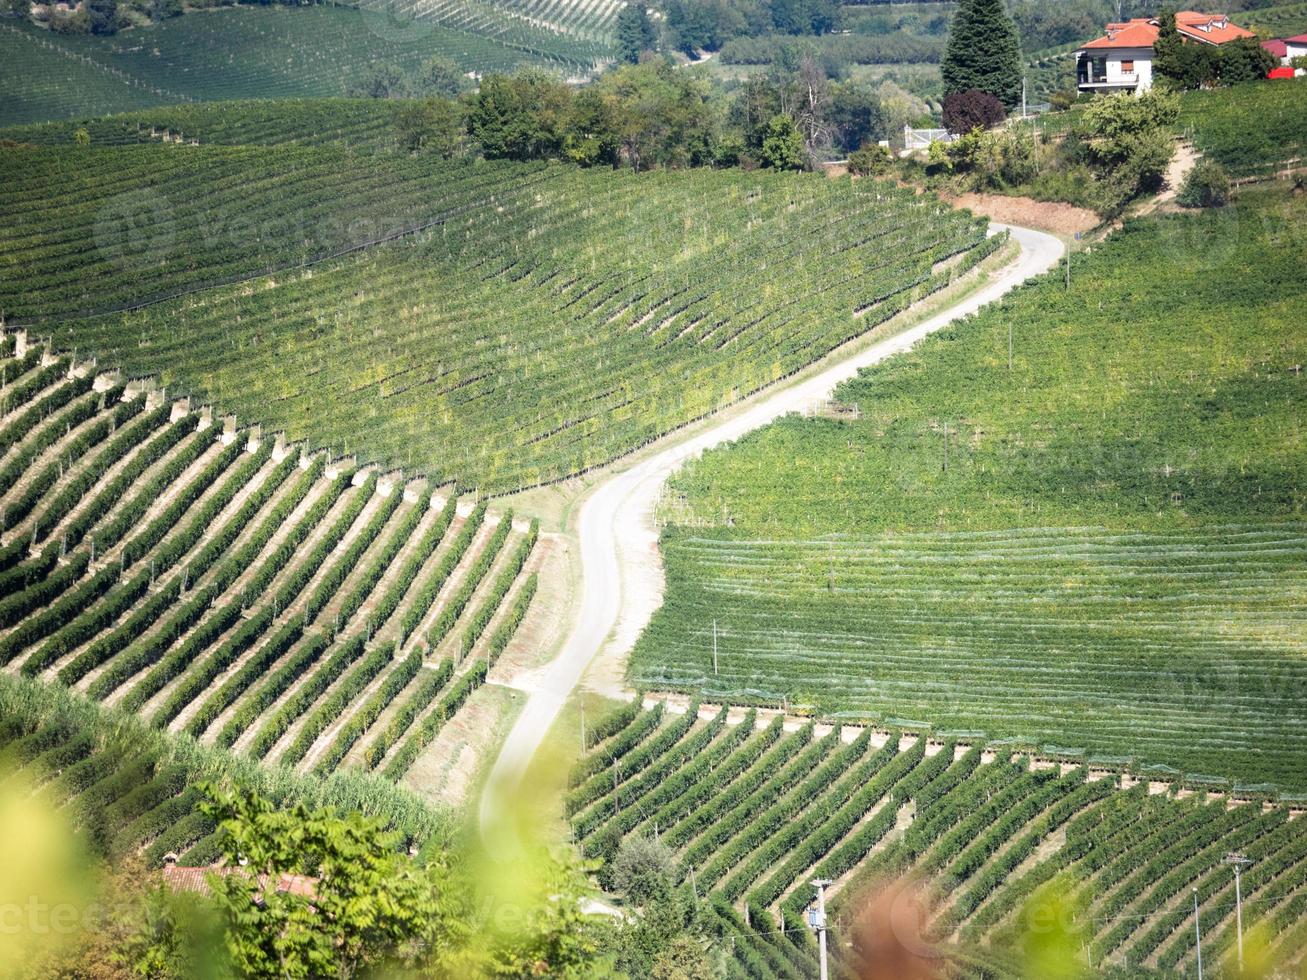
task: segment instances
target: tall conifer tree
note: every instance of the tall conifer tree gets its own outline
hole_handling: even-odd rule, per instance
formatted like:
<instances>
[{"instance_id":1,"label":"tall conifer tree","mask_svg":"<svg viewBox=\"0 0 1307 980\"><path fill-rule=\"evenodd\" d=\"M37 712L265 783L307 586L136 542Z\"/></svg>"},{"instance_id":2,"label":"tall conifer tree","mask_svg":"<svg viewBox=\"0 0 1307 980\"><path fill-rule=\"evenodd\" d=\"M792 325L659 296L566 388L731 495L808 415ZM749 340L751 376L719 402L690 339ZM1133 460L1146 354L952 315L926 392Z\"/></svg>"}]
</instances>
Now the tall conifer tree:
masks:
<instances>
[{"instance_id":1,"label":"tall conifer tree","mask_svg":"<svg viewBox=\"0 0 1307 980\"><path fill-rule=\"evenodd\" d=\"M1011 109L1020 101L1023 70L1020 45L1015 25L1004 6L1003 0L961 0L953 19L941 67L946 95L974 90L988 93L1000 99L1006 108Z\"/></svg>"}]
</instances>

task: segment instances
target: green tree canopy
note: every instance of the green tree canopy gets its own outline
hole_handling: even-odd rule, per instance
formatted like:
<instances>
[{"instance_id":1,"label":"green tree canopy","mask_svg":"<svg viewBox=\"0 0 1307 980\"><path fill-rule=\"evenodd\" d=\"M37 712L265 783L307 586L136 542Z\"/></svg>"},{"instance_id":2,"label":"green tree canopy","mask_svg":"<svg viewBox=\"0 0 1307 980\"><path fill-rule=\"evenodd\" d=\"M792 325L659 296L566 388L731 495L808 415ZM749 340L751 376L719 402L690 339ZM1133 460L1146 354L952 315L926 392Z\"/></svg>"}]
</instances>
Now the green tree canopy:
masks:
<instances>
[{"instance_id":1,"label":"green tree canopy","mask_svg":"<svg viewBox=\"0 0 1307 980\"><path fill-rule=\"evenodd\" d=\"M283 809L262 798L233 793L214 786L204 786L210 800L203 808L220 822L228 865L243 867L248 872L211 876L210 886L226 924L226 945L241 976L274 978L325 977L350 978L389 963L410 964L448 947L463 929L461 916L438 882L435 868L419 866L399 850L400 835L386 830L381 819L355 814L342 818L329 808L311 812L302 804ZM274 886L287 874L312 878L311 897L279 890Z\"/></svg>"},{"instance_id":2,"label":"green tree canopy","mask_svg":"<svg viewBox=\"0 0 1307 980\"><path fill-rule=\"evenodd\" d=\"M1023 69L1020 44L1014 23L1007 13L1002 0L961 0L954 16L941 66L945 95L975 89L996 96L1009 110L1020 101Z\"/></svg>"},{"instance_id":3,"label":"green tree canopy","mask_svg":"<svg viewBox=\"0 0 1307 980\"><path fill-rule=\"evenodd\" d=\"M792 118L782 113L773 117L768 124L761 148L761 161L763 166L778 169L787 169L798 170L803 168L805 162L803 137Z\"/></svg>"},{"instance_id":4,"label":"green tree canopy","mask_svg":"<svg viewBox=\"0 0 1307 980\"><path fill-rule=\"evenodd\" d=\"M621 60L633 64L638 62L641 54L645 52L655 50L657 37L654 25L643 2L626 4L619 13L616 20L617 45Z\"/></svg>"}]
</instances>

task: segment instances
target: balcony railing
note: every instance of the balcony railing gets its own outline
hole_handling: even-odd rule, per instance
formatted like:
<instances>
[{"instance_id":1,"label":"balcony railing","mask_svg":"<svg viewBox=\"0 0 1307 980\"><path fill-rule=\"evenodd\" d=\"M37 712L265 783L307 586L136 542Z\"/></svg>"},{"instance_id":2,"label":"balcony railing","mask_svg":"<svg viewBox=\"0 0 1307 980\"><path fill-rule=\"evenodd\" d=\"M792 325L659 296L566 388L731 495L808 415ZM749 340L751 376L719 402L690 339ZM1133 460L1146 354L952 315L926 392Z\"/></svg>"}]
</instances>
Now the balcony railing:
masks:
<instances>
[{"instance_id":1,"label":"balcony railing","mask_svg":"<svg viewBox=\"0 0 1307 980\"><path fill-rule=\"evenodd\" d=\"M1095 74L1091 75L1083 74L1079 77L1078 86L1104 86L1133 85L1138 83L1139 79L1138 73L1126 73L1113 76Z\"/></svg>"}]
</instances>

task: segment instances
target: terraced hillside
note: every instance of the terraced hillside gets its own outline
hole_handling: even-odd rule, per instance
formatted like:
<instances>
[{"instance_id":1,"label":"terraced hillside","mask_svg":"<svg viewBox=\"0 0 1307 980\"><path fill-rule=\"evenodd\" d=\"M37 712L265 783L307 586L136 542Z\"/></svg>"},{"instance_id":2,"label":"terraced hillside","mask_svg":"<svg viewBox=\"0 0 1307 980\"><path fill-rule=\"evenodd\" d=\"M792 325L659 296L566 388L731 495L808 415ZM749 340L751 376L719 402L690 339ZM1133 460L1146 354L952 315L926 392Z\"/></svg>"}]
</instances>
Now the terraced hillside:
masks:
<instances>
[{"instance_id":1,"label":"terraced hillside","mask_svg":"<svg viewBox=\"0 0 1307 980\"><path fill-rule=\"evenodd\" d=\"M358 150L389 150L397 148L396 118L407 104L404 100L360 98L309 98L301 99L256 99L176 104L91 118L11 126L0 129L0 138L37 146L70 147L78 129L85 129L93 147L160 144L171 140L208 146L308 146L339 145Z\"/></svg>"},{"instance_id":2,"label":"terraced hillside","mask_svg":"<svg viewBox=\"0 0 1307 980\"><path fill-rule=\"evenodd\" d=\"M1180 123L1191 133L1194 146L1207 157L1217 160L1234 176L1264 176L1286 167L1302 166L1307 149L1307 125L1302 108L1307 96L1307 79L1300 78L1268 84L1243 85L1227 91L1201 91L1184 94ZM1251 118L1256 125L1247 124Z\"/></svg>"},{"instance_id":3,"label":"terraced hillside","mask_svg":"<svg viewBox=\"0 0 1307 980\"><path fill-rule=\"evenodd\" d=\"M457 4L431 5L414 17L404 5L365 0L358 6L259 6L200 11L105 38L86 35L59 35L19 22L0 25L0 88L7 96L0 104L0 125L37 122L181 102L252 98L342 96L371 76L377 65L387 63L413 75L428 58L439 57L468 72L511 71L523 66L545 67L568 76L584 76L609 55L606 41L577 37L477 0Z\"/></svg>"},{"instance_id":4,"label":"terraced hillside","mask_svg":"<svg viewBox=\"0 0 1307 980\"><path fill-rule=\"evenodd\" d=\"M1299 952L1307 887L1307 835L1288 807L1254 795L1239 799L1155 782L1128 771L1017 755L1010 749L868 729L759 718L755 712L698 705L679 712L632 702L593 728L591 748L573 771L565 807L587 856L611 858L626 835L656 836L676 853L681 881L700 897L737 977L810 977L816 975L816 948L801 914L813 897L810 878L829 878L836 935L831 945L846 972L858 964L856 923L866 895L891 879L910 879L923 910L920 943L937 950L955 976L1019 975L1023 917L1037 915L1042 888L1059 881L1080 911L1072 924L1094 964L1151 969L1163 976L1188 975L1193 955L1192 889L1197 889L1207 965L1218 964L1233 944L1233 877L1224 854L1239 850L1252 861L1243 878L1244 924L1263 923L1281 961Z\"/></svg>"},{"instance_id":5,"label":"terraced hillside","mask_svg":"<svg viewBox=\"0 0 1307 980\"><path fill-rule=\"evenodd\" d=\"M315 454L231 425L34 347L11 335L4 338L0 399L0 666L67 687L139 716L155 729L179 732L249 757L324 775L343 768L373 771L390 781L400 780L447 720L487 675L526 615L536 588L536 527L443 494L423 482Z\"/></svg>"},{"instance_id":6,"label":"terraced hillside","mask_svg":"<svg viewBox=\"0 0 1307 980\"><path fill-rule=\"evenodd\" d=\"M91 314L122 309L203 288L303 266L383 240L493 208L507 194L521 195L544 176L544 167L488 161L434 162L402 155L359 154L335 147L167 146L156 144L103 148L80 158L67 148L15 149L0 155L0 207L5 227L0 234L0 305L18 318ZM63 172L57 199L50 200L50 173ZM69 331L79 345L83 331Z\"/></svg>"},{"instance_id":7,"label":"terraced hillside","mask_svg":"<svg viewBox=\"0 0 1307 980\"><path fill-rule=\"evenodd\" d=\"M1244 190L1236 208L1139 220L1073 261L1071 289L1052 274L843 387L826 417L789 418L696 462L674 479L662 508L669 594L633 654L634 683L775 704L783 700L889 724L973 732L1138 759L1234 782L1307 790L1303 645L1307 582L1303 441L1306 298L1301 286L1307 204L1283 184Z\"/></svg>"},{"instance_id":8,"label":"terraced hillside","mask_svg":"<svg viewBox=\"0 0 1307 980\"><path fill-rule=\"evenodd\" d=\"M220 855L221 843L213 820L198 808L202 797L195 784L212 780L251 791L287 807L299 801L312 808L328 805L381 817L414 844L447 840L452 826L446 814L375 777L337 775L327 780L261 767L223 751L168 736L118 712L107 711L58 688L0 675L0 753L4 780L25 779L47 805L64 809L90 848L115 860L139 852L148 867L158 867L169 852L179 855L182 865L208 865Z\"/></svg>"},{"instance_id":9,"label":"terraced hillside","mask_svg":"<svg viewBox=\"0 0 1307 980\"><path fill-rule=\"evenodd\" d=\"M265 274L126 313L37 323L62 348L89 352L134 375L157 375L166 387L320 446L467 487L508 491L560 478L618 457L657 436L792 373L952 280L1001 243L985 237L983 223L908 189L808 175L706 170L653 173L396 161L334 149L167 146L74 150L20 149L5 152L13 186L0 196L0 210L15 220L0 242L0 267L10 271L5 310L20 317L140 299L240 275ZM419 226L423 233L300 269L316 249L345 247L354 235ZM153 167L161 176L143 196L139 179Z\"/></svg>"}]
</instances>

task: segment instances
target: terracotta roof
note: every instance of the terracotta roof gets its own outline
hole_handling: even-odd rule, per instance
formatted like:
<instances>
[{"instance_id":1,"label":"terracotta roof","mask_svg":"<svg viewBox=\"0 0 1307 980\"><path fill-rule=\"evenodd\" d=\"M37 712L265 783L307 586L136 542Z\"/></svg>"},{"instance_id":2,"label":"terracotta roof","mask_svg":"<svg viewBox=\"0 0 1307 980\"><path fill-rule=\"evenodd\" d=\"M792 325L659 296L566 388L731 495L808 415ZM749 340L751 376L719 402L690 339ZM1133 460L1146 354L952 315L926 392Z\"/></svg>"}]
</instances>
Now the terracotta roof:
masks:
<instances>
[{"instance_id":1,"label":"terracotta roof","mask_svg":"<svg viewBox=\"0 0 1307 980\"><path fill-rule=\"evenodd\" d=\"M1307 44L1307 34L1300 34L1283 40L1287 43L1291 43L1296 45Z\"/></svg>"},{"instance_id":2,"label":"terracotta roof","mask_svg":"<svg viewBox=\"0 0 1307 980\"><path fill-rule=\"evenodd\" d=\"M1106 26L1107 35L1083 45L1083 49L1141 48L1151 48L1158 37L1158 28L1154 22L1144 17L1121 23L1111 23Z\"/></svg>"},{"instance_id":3,"label":"terracotta roof","mask_svg":"<svg viewBox=\"0 0 1307 980\"><path fill-rule=\"evenodd\" d=\"M1276 39L1261 41L1261 46L1277 58L1283 58L1287 56L1287 46L1285 41Z\"/></svg>"},{"instance_id":4,"label":"terracotta roof","mask_svg":"<svg viewBox=\"0 0 1307 980\"><path fill-rule=\"evenodd\" d=\"M169 863L165 865L161 872L164 883L174 892L193 892L206 895L210 893L207 877L210 873L225 876L235 873L245 874L244 869L216 864L212 866L186 867ZM282 874L278 880L275 890L280 893L287 893L310 899L315 897L318 878L300 875ZM266 891L269 876L258 875L260 892Z\"/></svg>"},{"instance_id":5,"label":"terracotta roof","mask_svg":"<svg viewBox=\"0 0 1307 980\"><path fill-rule=\"evenodd\" d=\"M1176 14L1177 28L1183 36L1206 43L1221 44L1241 38L1254 36L1251 32L1232 24L1224 14L1207 14L1190 11L1181 11ZM1159 33L1157 18L1135 18L1128 21L1106 25L1107 35L1084 44L1081 49L1152 48Z\"/></svg>"}]
</instances>

